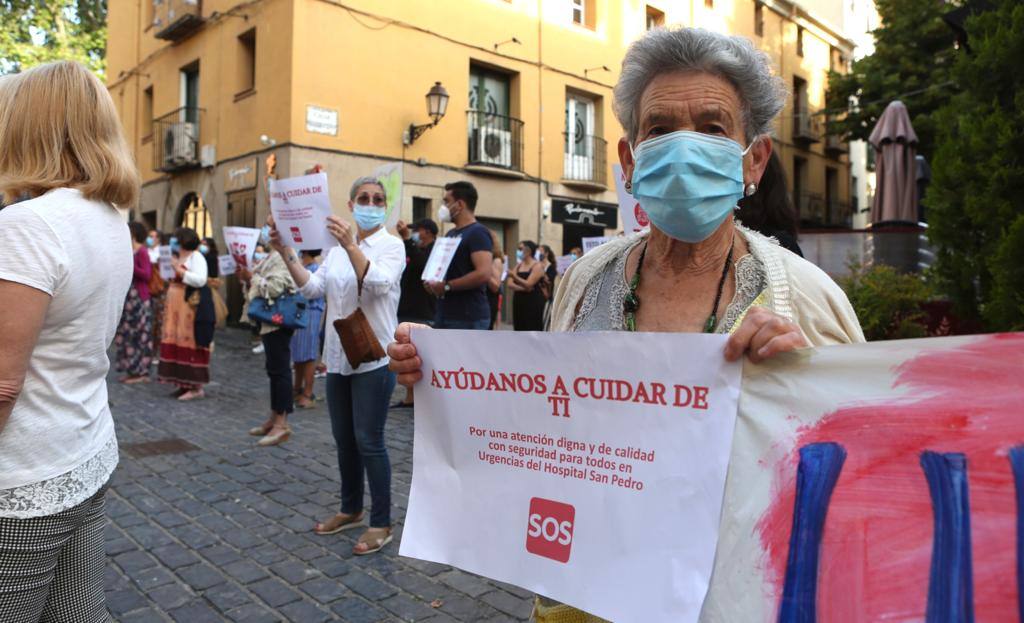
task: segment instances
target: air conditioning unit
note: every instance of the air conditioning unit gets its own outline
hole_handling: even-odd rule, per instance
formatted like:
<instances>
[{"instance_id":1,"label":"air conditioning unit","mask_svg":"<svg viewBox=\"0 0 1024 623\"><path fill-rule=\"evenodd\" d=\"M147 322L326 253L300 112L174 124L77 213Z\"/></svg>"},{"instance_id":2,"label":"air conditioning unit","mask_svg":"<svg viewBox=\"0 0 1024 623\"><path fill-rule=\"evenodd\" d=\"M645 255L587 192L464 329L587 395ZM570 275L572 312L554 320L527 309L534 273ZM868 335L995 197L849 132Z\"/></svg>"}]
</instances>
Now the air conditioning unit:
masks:
<instances>
[{"instance_id":1,"label":"air conditioning unit","mask_svg":"<svg viewBox=\"0 0 1024 623\"><path fill-rule=\"evenodd\" d=\"M163 140L164 152L164 166L179 166L195 162L197 138L196 124L189 122L178 122L168 125L165 129Z\"/></svg>"},{"instance_id":2,"label":"air conditioning unit","mask_svg":"<svg viewBox=\"0 0 1024 623\"><path fill-rule=\"evenodd\" d=\"M481 127L474 130L477 134L477 149L478 161L485 164L508 168L512 168L512 137L510 131L491 127Z\"/></svg>"}]
</instances>

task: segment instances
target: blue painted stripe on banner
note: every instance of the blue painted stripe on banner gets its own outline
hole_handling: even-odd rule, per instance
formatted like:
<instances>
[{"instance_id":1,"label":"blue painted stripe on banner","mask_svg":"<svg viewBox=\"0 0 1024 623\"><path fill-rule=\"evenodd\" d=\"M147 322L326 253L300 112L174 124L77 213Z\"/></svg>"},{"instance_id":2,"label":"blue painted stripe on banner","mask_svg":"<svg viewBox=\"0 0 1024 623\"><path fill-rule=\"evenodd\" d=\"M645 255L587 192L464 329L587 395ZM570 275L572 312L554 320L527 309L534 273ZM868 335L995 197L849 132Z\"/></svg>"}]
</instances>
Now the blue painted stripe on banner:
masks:
<instances>
[{"instance_id":1,"label":"blue painted stripe on banner","mask_svg":"<svg viewBox=\"0 0 1024 623\"><path fill-rule=\"evenodd\" d=\"M970 623L974 621L969 499L968 494L967 463L965 455L960 453L940 453L928 451L922 453L920 463L927 479L932 502L934 519L934 535L926 617L926 623Z\"/></svg>"},{"instance_id":2,"label":"blue painted stripe on banner","mask_svg":"<svg viewBox=\"0 0 1024 623\"><path fill-rule=\"evenodd\" d=\"M846 450L836 442L810 444L801 448L797 477L794 509L783 595L778 619L780 623L813 623L816 619L816 599L820 550L826 515L831 495L841 472L846 456Z\"/></svg>"},{"instance_id":3,"label":"blue painted stripe on banner","mask_svg":"<svg viewBox=\"0 0 1024 623\"><path fill-rule=\"evenodd\" d=\"M1020 621L1024 623L1024 445L1010 449L1009 458L1015 481L1017 517L1017 579L1019 614Z\"/></svg>"}]
</instances>

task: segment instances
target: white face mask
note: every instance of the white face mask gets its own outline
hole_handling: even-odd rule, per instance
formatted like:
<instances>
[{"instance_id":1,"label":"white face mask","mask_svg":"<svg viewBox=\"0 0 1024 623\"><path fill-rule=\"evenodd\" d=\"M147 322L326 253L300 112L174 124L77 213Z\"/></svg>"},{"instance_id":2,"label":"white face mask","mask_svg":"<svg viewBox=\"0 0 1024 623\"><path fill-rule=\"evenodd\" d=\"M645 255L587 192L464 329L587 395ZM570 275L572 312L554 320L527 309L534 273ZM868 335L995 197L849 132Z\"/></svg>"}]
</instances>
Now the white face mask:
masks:
<instances>
[{"instance_id":1,"label":"white face mask","mask_svg":"<svg viewBox=\"0 0 1024 623\"><path fill-rule=\"evenodd\" d=\"M450 210L448 206L442 203L438 210L438 218L439 222L444 223L448 223L452 222Z\"/></svg>"}]
</instances>

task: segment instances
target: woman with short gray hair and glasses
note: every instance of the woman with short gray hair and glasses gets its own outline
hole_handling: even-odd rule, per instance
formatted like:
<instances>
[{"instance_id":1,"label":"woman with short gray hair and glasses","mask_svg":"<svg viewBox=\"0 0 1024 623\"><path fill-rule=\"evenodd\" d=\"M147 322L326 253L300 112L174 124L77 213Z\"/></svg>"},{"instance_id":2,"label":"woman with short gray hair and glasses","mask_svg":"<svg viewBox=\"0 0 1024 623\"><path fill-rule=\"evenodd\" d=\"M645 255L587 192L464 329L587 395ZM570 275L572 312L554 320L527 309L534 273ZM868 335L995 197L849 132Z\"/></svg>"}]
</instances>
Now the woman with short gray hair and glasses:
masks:
<instances>
[{"instance_id":1,"label":"woman with short gray hair and glasses","mask_svg":"<svg viewBox=\"0 0 1024 623\"><path fill-rule=\"evenodd\" d=\"M301 294L308 299L325 297L327 327L323 358L327 366L326 394L333 435L336 441L341 482L341 511L314 527L316 534L328 535L360 526L363 522L364 472L369 485L372 508L368 528L357 541L352 553L362 555L377 552L391 541L391 469L384 438L385 423L395 382L386 357L353 365L333 327L336 320L345 319L361 308L382 352L396 330L401 278L406 259L404 242L384 229L387 212L386 190L376 177L361 177L352 184L348 206L355 220L355 227L336 215L328 216L327 229L340 245L330 250L320 269L313 274L303 266L295 250L285 246L271 219L271 244L282 256Z\"/></svg>"},{"instance_id":2,"label":"woman with short gray hair and glasses","mask_svg":"<svg viewBox=\"0 0 1024 623\"><path fill-rule=\"evenodd\" d=\"M614 110L626 133L617 146L627 188L650 217L651 231L617 238L582 256L564 275L553 306L552 331L626 331L711 333L730 334L723 355L731 361L745 355L755 362L802 347L864 341L862 330L844 292L819 268L736 222L733 213L740 198L755 193L772 151L771 129L788 96L781 81L772 71L768 57L745 38L690 28L668 29L653 29L629 47L614 94ZM421 362L409 337L410 325L402 324L389 351L401 384L412 385L422 377ZM542 598L536 602L536 621L599 621L594 617ZM705 606L704 620L729 620L713 615L714 604ZM713 578L710 596L716 595L716 582Z\"/></svg>"}]
</instances>

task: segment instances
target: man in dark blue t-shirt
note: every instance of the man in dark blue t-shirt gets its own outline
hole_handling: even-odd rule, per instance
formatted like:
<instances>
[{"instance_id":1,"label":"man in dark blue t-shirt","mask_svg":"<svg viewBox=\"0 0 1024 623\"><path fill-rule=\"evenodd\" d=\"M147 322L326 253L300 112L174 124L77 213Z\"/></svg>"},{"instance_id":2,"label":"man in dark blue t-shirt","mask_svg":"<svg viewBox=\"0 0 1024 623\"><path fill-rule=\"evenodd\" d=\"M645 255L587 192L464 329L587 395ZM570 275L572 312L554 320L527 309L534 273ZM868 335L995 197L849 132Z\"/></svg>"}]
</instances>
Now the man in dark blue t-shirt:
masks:
<instances>
[{"instance_id":1,"label":"man in dark blue t-shirt","mask_svg":"<svg viewBox=\"0 0 1024 623\"><path fill-rule=\"evenodd\" d=\"M435 319L435 328L488 330L490 323L490 309L486 294L486 285L491 277L493 241L487 227L477 222L474 214L478 196L475 188L470 182L460 181L447 184L445 188L444 203L439 210L439 222L452 222L456 227L447 233L445 237L461 239L443 282L425 282L425 288L439 298Z\"/></svg>"}]
</instances>

